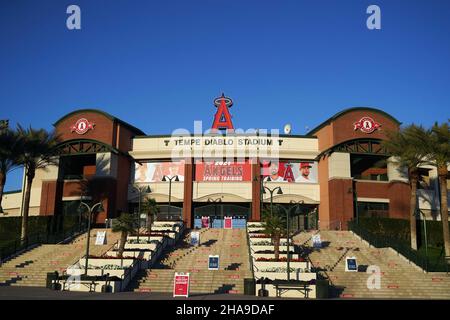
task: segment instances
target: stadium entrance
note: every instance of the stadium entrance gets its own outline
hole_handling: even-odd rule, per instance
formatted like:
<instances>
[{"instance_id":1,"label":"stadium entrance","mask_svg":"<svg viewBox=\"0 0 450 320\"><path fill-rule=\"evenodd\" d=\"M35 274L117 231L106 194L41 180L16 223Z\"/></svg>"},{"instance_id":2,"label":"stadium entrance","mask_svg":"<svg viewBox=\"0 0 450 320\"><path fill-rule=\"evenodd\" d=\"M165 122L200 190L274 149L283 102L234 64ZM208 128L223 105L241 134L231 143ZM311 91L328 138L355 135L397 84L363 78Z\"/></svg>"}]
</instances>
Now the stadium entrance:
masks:
<instances>
[{"instance_id":1,"label":"stadium entrance","mask_svg":"<svg viewBox=\"0 0 450 320\"><path fill-rule=\"evenodd\" d=\"M194 228L228 228L236 229L245 228L251 211L250 204L244 204L222 203L218 202L216 203L196 204L194 210Z\"/></svg>"}]
</instances>

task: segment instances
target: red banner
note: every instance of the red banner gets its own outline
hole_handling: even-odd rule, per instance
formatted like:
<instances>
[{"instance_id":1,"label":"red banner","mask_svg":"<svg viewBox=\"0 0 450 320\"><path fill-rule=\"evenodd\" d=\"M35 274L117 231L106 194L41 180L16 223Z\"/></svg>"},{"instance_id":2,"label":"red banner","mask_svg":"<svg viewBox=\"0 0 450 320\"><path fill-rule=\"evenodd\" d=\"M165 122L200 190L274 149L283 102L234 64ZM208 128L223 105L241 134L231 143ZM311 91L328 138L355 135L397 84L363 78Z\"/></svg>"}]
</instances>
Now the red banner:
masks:
<instances>
[{"instance_id":1,"label":"red banner","mask_svg":"<svg viewBox=\"0 0 450 320\"><path fill-rule=\"evenodd\" d=\"M196 173L195 177L196 181L214 182L251 181L251 164L248 162L237 163L233 162L196 162Z\"/></svg>"},{"instance_id":2,"label":"red banner","mask_svg":"<svg viewBox=\"0 0 450 320\"><path fill-rule=\"evenodd\" d=\"M185 274L175 273L174 279L173 296L173 297L180 296L188 297L189 295L189 282L190 278L189 273Z\"/></svg>"},{"instance_id":3,"label":"red banner","mask_svg":"<svg viewBox=\"0 0 450 320\"><path fill-rule=\"evenodd\" d=\"M224 229L232 229L232 217L224 217Z\"/></svg>"}]
</instances>

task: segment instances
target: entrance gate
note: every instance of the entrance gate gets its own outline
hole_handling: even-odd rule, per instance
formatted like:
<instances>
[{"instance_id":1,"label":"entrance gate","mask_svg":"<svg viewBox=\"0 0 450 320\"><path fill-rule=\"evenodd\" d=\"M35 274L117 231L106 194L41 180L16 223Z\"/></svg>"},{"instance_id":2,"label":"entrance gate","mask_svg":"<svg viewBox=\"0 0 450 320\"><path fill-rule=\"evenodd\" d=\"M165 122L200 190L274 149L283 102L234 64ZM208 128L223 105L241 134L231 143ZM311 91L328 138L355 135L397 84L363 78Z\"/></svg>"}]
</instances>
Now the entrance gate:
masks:
<instances>
[{"instance_id":1,"label":"entrance gate","mask_svg":"<svg viewBox=\"0 0 450 320\"><path fill-rule=\"evenodd\" d=\"M228 221L225 221L231 218L231 228L236 229L245 228L246 224L249 214L250 210L249 206L245 206L233 204L228 204L219 203L215 204L211 204L201 205L197 206L194 210L194 228L201 228L205 227L214 228L225 228L229 226L224 224Z\"/></svg>"}]
</instances>

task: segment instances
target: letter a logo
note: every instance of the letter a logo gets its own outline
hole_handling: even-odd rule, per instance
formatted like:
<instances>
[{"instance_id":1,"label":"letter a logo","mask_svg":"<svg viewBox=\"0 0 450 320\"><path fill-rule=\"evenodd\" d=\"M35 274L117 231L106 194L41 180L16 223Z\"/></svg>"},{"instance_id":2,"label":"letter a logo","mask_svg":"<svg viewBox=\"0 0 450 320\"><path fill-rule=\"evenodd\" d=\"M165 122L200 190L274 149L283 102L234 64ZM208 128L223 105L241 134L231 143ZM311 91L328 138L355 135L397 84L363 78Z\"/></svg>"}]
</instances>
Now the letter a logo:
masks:
<instances>
[{"instance_id":1,"label":"letter a logo","mask_svg":"<svg viewBox=\"0 0 450 320\"><path fill-rule=\"evenodd\" d=\"M230 98L226 97L222 93L222 96L214 100L214 103L217 108L217 111L215 115L213 124L211 128L217 130L233 130L234 128L229 110L233 103Z\"/></svg>"}]
</instances>

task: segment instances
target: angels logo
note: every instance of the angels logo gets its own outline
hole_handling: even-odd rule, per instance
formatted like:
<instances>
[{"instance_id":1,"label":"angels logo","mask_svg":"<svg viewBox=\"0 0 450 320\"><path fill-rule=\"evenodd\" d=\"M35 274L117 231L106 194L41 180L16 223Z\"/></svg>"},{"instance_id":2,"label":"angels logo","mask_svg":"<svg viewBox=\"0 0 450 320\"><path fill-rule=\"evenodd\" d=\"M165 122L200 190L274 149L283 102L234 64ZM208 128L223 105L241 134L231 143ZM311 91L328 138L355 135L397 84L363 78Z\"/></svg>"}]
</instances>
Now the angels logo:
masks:
<instances>
[{"instance_id":1,"label":"angels logo","mask_svg":"<svg viewBox=\"0 0 450 320\"><path fill-rule=\"evenodd\" d=\"M364 117L359 120L359 121L354 123L354 130L360 129L362 132L367 133L371 133L377 130L381 127L381 124L375 121L370 117Z\"/></svg>"},{"instance_id":2,"label":"angels logo","mask_svg":"<svg viewBox=\"0 0 450 320\"><path fill-rule=\"evenodd\" d=\"M76 133L81 135L86 133L89 129L93 130L95 125L93 122L89 122L87 119L83 118L82 118L78 120L77 121L72 127L71 125L71 132L73 132L75 131Z\"/></svg>"}]
</instances>

